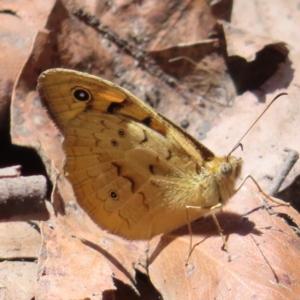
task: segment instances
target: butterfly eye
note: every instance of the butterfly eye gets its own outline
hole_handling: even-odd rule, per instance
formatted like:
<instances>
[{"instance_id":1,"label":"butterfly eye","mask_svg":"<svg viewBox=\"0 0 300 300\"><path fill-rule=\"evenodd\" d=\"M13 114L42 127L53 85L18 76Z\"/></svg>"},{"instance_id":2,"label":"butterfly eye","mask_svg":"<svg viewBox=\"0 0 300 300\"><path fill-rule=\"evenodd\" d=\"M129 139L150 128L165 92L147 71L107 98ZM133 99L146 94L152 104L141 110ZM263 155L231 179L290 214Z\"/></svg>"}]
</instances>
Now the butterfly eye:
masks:
<instances>
[{"instance_id":1,"label":"butterfly eye","mask_svg":"<svg viewBox=\"0 0 300 300\"><path fill-rule=\"evenodd\" d=\"M117 147L119 144L116 140L112 139L111 142L111 144L113 147Z\"/></svg>"},{"instance_id":2,"label":"butterfly eye","mask_svg":"<svg viewBox=\"0 0 300 300\"><path fill-rule=\"evenodd\" d=\"M71 92L72 95L75 100L82 102L87 102L91 100L92 98L92 97L91 93L87 90L81 87L75 87Z\"/></svg>"},{"instance_id":3,"label":"butterfly eye","mask_svg":"<svg viewBox=\"0 0 300 300\"><path fill-rule=\"evenodd\" d=\"M121 129L119 129L118 132L119 136L123 138L124 136L125 138L125 131Z\"/></svg>"},{"instance_id":4,"label":"butterfly eye","mask_svg":"<svg viewBox=\"0 0 300 300\"><path fill-rule=\"evenodd\" d=\"M226 162L224 162L221 166L221 173L227 177L229 177L232 173L232 167L230 163Z\"/></svg>"},{"instance_id":5,"label":"butterfly eye","mask_svg":"<svg viewBox=\"0 0 300 300\"><path fill-rule=\"evenodd\" d=\"M110 190L109 193L110 197L114 200L118 200L119 197L116 191L114 190Z\"/></svg>"}]
</instances>

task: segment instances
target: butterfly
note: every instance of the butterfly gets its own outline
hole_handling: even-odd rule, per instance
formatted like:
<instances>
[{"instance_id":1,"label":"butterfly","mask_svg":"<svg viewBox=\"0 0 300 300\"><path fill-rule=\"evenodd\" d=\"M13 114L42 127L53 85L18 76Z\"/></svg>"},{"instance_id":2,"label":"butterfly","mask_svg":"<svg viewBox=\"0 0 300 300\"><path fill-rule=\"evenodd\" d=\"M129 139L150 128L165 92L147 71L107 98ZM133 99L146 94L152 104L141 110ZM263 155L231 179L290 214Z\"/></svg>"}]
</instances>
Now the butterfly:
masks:
<instances>
[{"instance_id":1,"label":"butterfly","mask_svg":"<svg viewBox=\"0 0 300 300\"><path fill-rule=\"evenodd\" d=\"M64 137L63 148L66 156L64 168L65 174L72 185L79 205L85 210L95 223L112 233L130 240L145 240L162 233L166 233L185 225L227 203L231 196L236 192L235 183L241 172L242 159L231 156L216 157L213 152L171 121L145 104L128 91L115 84L101 78L84 73L65 69L50 69L40 75L37 88L42 102Z\"/></svg>"}]
</instances>

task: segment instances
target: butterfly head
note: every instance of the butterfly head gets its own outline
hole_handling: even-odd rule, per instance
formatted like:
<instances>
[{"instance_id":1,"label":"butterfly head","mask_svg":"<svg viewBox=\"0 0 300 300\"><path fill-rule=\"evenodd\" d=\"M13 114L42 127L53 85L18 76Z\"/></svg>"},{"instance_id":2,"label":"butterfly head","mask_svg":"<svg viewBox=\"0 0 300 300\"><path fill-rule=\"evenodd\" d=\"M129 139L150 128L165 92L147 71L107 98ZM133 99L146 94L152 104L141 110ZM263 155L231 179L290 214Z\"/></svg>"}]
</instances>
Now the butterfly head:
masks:
<instances>
[{"instance_id":1,"label":"butterfly head","mask_svg":"<svg viewBox=\"0 0 300 300\"><path fill-rule=\"evenodd\" d=\"M227 202L232 195L236 192L235 187L236 182L240 175L241 175L242 167L242 160L243 159L232 156L228 157L226 157L220 166L220 172L218 178L218 183L220 187L220 190L222 201L225 205L226 200Z\"/></svg>"},{"instance_id":2,"label":"butterfly head","mask_svg":"<svg viewBox=\"0 0 300 300\"><path fill-rule=\"evenodd\" d=\"M242 164L242 158L237 158L233 156L225 157L216 157L210 162L208 167L214 177L217 184L219 188L219 192L222 203L225 204L229 199L235 192L235 185L236 181L241 174Z\"/></svg>"}]
</instances>

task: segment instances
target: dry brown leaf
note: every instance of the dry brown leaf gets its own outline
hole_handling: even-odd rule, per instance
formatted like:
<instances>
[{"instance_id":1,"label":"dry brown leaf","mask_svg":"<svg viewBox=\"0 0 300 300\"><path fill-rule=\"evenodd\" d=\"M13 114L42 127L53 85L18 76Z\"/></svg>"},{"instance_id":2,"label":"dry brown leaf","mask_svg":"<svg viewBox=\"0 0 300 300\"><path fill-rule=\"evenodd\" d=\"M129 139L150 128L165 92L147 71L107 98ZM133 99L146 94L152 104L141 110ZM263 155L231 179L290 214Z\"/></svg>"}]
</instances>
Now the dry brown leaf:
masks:
<instances>
[{"instance_id":1,"label":"dry brown leaf","mask_svg":"<svg viewBox=\"0 0 300 300\"><path fill-rule=\"evenodd\" d=\"M1 63L0 78L0 129L6 126L6 122L9 120L8 115L10 99L14 83L22 67L31 51L32 44L35 38L37 31L43 28L48 14L54 2L53 0L41 1L34 2L25 0L19 1L5 1L0 2L1 28L0 48L1 46L0 59Z\"/></svg>"},{"instance_id":2,"label":"dry brown leaf","mask_svg":"<svg viewBox=\"0 0 300 300\"><path fill-rule=\"evenodd\" d=\"M252 299L256 297L267 299L289 299L293 296L300 293L299 287L296 283L300 275L298 270L295 266L300 255L299 239L283 218L271 215L262 207L262 202L253 186L246 185L231 200L229 204L217 216L224 233L228 238L228 245L232 261L228 262L228 255L222 248L222 240L210 216L194 223L193 230L194 235L193 239L194 243L199 243L194 249L187 266L185 264L189 247L189 236L185 227L175 233L153 240L150 255L149 275L151 280L161 293L164 299L181 299L186 297L190 299L198 299L201 294L202 299ZM300 220L299 214L292 209L284 207L282 211L293 216L294 220L299 224Z\"/></svg>"},{"instance_id":3,"label":"dry brown leaf","mask_svg":"<svg viewBox=\"0 0 300 300\"><path fill-rule=\"evenodd\" d=\"M11 300L16 300L14 299L23 300L31 299L35 296L34 283L36 279L37 266L36 262L14 261L16 262L7 261L1 262L0 273L0 287L1 285L0 294L0 299Z\"/></svg>"},{"instance_id":4,"label":"dry brown leaf","mask_svg":"<svg viewBox=\"0 0 300 300\"><path fill-rule=\"evenodd\" d=\"M53 67L64 67L99 75L125 87L141 99L145 100L177 123L187 122L188 130L196 136L203 136L210 129L212 120L217 114L216 107L198 92L187 93L188 85L180 81L173 88L160 78L149 75L147 68L137 68L138 60L127 54L126 50L71 15L61 2L57 1L48 19L45 30L41 25L46 23L43 18L39 18L39 32L35 40L32 52L20 75L14 94L12 109L12 137L14 143L35 147L43 158L55 187L53 194L54 205L57 218L52 217L53 228L49 228L50 223L43 223L44 246L39 263L39 281L35 299L51 299L47 291L58 297L73 293L77 297L96 297L91 294L106 291L108 297L114 288L112 278L127 286L136 287L133 264L145 261L145 247L141 244L131 243L105 233L95 226L76 205L71 186L62 175L63 154L60 145L62 138L41 107L35 90L37 78L41 71ZM188 267L184 266L189 238L185 228L175 240L175 234L165 235L157 247L157 240L152 241L149 270L150 278L165 299L199 298L204 295L235 299L256 296L266 299L278 299L282 296L290 297L294 293L299 293L297 283L299 276L296 263L299 259L299 240L281 218L269 215L262 209L250 212L261 205L255 189L243 188L229 204L224 214L219 216L221 226L229 236L229 247L234 259L228 264L226 254L221 250L222 242L209 217L194 225L195 240L204 241L195 248ZM164 2L148 0L140 2L121 1L106 3L98 1L68 1L68 9L82 7L97 17L128 42L140 49L161 55L165 59L157 60L159 68L165 70L167 59L163 56L171 49L167 56L188 55L204 49L201 41L210 37L218 16L230 21L230 7L224 8L222 2L214 1L211 8L203 1ZM266 175L275 176L284 158L283 149L288 146L297 150L299 146L297 95L299 91L298 72L294 74L289 62L282 64L278 74L263 85L260 94L256 90L257 98L264 100L265 95L285 86L293 90L290 98L279 99L262 120L243 142L244 149L245 171L251 171L263 186L267 186ZM219 119L215 117L214 128L205 144L218 154L227 154L249 126L248 116L255 118L264 104L259 104L249 92L232 107L227 109ZM291 217L295 225L299 225L298 215L290 208L275 209L287 218ZM214 65L212 60L207 60L210 64L208 69L201 61L197 67L210 73L213 68L226 71L221 63ZM265 45L253 35L255 49L237 49L253 55ZM40 11L31 6L31 15L23 5L22 17L35 20ZM98 281L85 282L90 275L88 271L99 274ZM292 51L293 69L298 69L297 51ZM299 163L288 179L290 183L299 173ZM47 1L42 16L46 16L53 2ZM249 212L249 221L242 222L241 215ZM281 36L271 36L271 40L282 40ZM295 37L289 40L298 49ZM79 288L84 281L88 287L84 290ZM269 34L260 30L258 34L263 37ZM54 276L56 271L62 281L57 281ZM282 25L274 24L273 33ZM241 37L227 35L226 38L240 39ZM260 21L260 29L264 28L264 23ZM243 28L237 21L234 26ZM50 287L45 288L44 284L52 283ZM6 56L14 56L12 50ZM120 293L125 289L118 287ZM257 68L259 73L265 70ZM268 102L273 95L268 95ZM232 17L237 20L236 13ZM55 254L52 258L50 250Z\"/></svg>"},{"instance_id":5,"label":"dry brown leaf","mask_svg":"<svg viewBox=\"0 0 300 300\"><path fill-rule=\"evenodd\" d=\"M211 32L216 21L216 17L211 12L211 8L207 1L203 0L197 1L159 1L147 1L143 3L136 3L126 0L119 1L115 3L112 2L107 5L98 1L88 3L78 0L69 3L69 7L77 9L81 8L93 15L101 19L101 22L108 26L125 39L130 41L134 40L139 44L143 44L144 50L156 50L184 43L194 43L207 37L208 32Z\"/></svg>"},{"instance_id":6,"label":"dry brown leaf","mask_svg":"<svg viewBox=\"0 0 300 300\"><path fill-rule=\"evenodd\" d=\"M259 36L267 36L274 40L280 40L284 39L294 50L298 51L297 43L299 32L299 15L298 2L291 0L275 0L271 2L264 0L258 2L238 0L234 0L233 3L231 21L233 25L251 32Z\"/></svg>"},{"instance_id":7,"label":"dry brown leaf","mask_svg":"<svg viewBox=\"0 0 300 300\"><path fill-rule=\"evenodd\" d=\"M219 21L218 23L222 25L226 39L227 49L228 56L239 56L244 58L248 62L252 62L255 58L257 53L263 49L267 45L273 45L274 49L278 50L278 52L282 52L283 55L287 56L287 50L284 43L280 43L276 40L273 40L269 37L263 36L259 36L250 32L233 26L229 23Z\"/></svg>"},{"instance_id":8,"label":"dry brown leaf","mask_svg":"<svg viewBox=\"0 0 300 300\"><path fill-rule=\"evenodd\" d=\"M36 226L32 224L25 222L9 222L7 223L0 223L0 238L1 242L0 247L0 254L1 260L10 259L10 260L18 258L19 259L33 259L37 258L40 247L41 239L40 234Z\"/></svg>"},{"instance_id":9,"label":"dry brown leaf","mask_svg":"<svg viewBox=\"0 0 300 300\"><path fill-rule=\"evenodd\" d=\"M58 222L54 217L41 225L42 239L42 245L38 263L37 285L36 290L37 299L65 299L66 294L71 299L89 298L92 299L102 299L102 293L106 290L114 290L114 286L110 275L112 271L102 255L92 249L87 247L74 237L73 238L65 233L62 223Z\"/></svg>"},{"instance_id":10,"label":"dry brown leaf","mask_svg":"<svg viewBox=\"0 0 300 300\"><path fill-rule=\"evenodd\" d=\"M102 255L106 264L110 265L111 272L106 274L109 279L112 275L116 279L123 282L134 289L135 279L135 272L133 268L134 263L138 260L137 253L142 257L140 259L145 260L145 250L146 246L144 242L135 242L127 241L117 236L110 234L98 227L76 203L74 197L74 201L70 201L65 204L65 215L58 217L58 220L63 228L65 233L81 241L83 248L85 247Z\"/></svg>"}]
</instances>

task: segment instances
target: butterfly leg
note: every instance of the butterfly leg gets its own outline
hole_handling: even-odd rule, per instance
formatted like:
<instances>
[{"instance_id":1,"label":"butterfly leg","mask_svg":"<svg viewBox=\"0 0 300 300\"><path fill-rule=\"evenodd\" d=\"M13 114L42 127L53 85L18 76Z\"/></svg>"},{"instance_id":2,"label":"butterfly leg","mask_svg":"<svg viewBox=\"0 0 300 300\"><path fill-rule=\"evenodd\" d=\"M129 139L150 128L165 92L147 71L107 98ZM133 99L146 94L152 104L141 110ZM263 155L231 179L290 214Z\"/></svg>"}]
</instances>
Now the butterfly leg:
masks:
<instances>
[{"instance_id":1,"label":"butterfly leg","mask_svg":"<svg viewBox=\"0 0 300 300\"><path fill-rule=\"evenodd\" d=\"M192 233L193 235L192 231L190 218L188 213L188 209L193 208L195 207L193 206L186 206L185 209L187 222L189 233L190 238L189 247L189 251L186 261L186 266L188 263L188 261L191 255L193 249L192 244ZM201 207L200 208L201 210Z\"/></svg>"},{"instance_id":2,"label":"butterfly leg","mask_svg":"<svg viewBox=\"0 0 300 300\"><path fill-rule=\"evenodd\" d=\"M218 232L221 237L223 241L223 246L228 255L228 261L231 261L231 255L229 251L227 242L224 235L223 236L223 231L219 223L215 214L215 210L221 208L222 204L221 202L216 205L210 208L211 214L213 218L215 224L217 228Z\"/></svg>"},{"instance_id":3,"label":"butterfly leg","mask_svg":"<svg viewBox=\"0 0 300 300\"><path fill-rule=\"evenodd\" d=\"M215 224L217 228L218 232L220 235L223 241L224 245L224 247L227 253L229 253L226 240L223 234L223 231L219 224L219 223L215 214L215 210L221 208L222 204L223 203L218 203L218 204L210 208L211 214L213 218Z\"/></svg>"},{"instance_id":4,"label":"butterfly leg","mask_svg":"<svg viewBox=\"0 0 300 300\"><path fill-rule=\"evenodd\" d=\"M256 180L249 174L243 179L243 180L240 184L236 189L235 191L237 192L244 184L247 179L250 178L255 184L260 192L268 199L273 202L277 204L286 206L290 206L290 204L279 199L274 197L272 197L265 192L260 186Z\"/></svg>"},{"instance_id":5,"label":"butterfly leg","mask_svg":"<svg viewBox=\"0 0 300 300\"><path fill-rule=\"evenodd\" d=\"M226 252L227 252L229 256L228 258L230 262L231 258L228 248L227 242L223 234L223 231L219 223L215 214L215 210L221 208L222 204L223 203L218 203L218 204L214 206L209 208L213 218L213 220L221 237L223 241L224 247ZM193 237L193 233L192 231L190 218L188 212L189 209L195 209L199 210L208 209L204 207L194 206L186 206L186 213L187 223L189 231L190 238L189 247L189 252L186 260L186 264L187 264L192 253L196 245L193 246L192 237Z\"/></svg>"}]
</instances>

